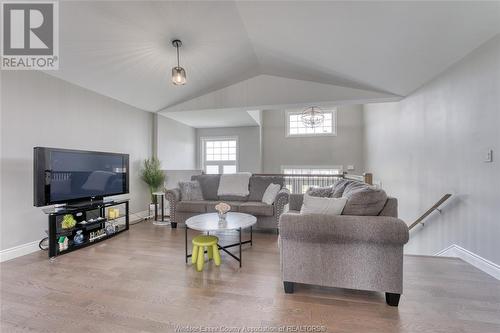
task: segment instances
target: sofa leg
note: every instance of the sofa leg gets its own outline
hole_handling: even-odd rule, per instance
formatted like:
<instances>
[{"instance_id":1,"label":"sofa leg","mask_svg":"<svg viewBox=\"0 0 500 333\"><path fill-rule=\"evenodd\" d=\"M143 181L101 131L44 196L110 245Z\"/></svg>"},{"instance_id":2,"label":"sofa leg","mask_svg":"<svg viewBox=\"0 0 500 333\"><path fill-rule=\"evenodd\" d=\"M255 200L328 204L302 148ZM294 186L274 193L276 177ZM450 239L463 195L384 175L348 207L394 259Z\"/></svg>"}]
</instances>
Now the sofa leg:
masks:
<instances>
[{"instance_id":1,"label":"sofa leg","mask_svg":"<svg viewBox=\"0 0 500 333\"><path fill-rule=\"evenodd\" d=\"M386 292L385 294L386 296L386 302L388 305L397 307L399 303L400 297L402 295L394 293L390 293Z\"/></svg>"},{"instance_id":2,"label":"sofa leg","mask_svg":"<svg viewBox=\"0 0 500 333\"><path fill-rule=\"evenodd\" d=\"M294 291L294 284L293 282L289 282L285 281L283 282L284 286L284 289L285 293L290 294L292 294Z\"/></svg>"},{"instance_id":3,"label":"sofa leg","mask_svg":"<svg viewBox=\"0 0 500 333\"><path fill-rule=\"evenodd\" d=\"M171 222L171 228L175 229L176 227L177 229L177 223L175 222Z\"/></svg>"}]
</instances>

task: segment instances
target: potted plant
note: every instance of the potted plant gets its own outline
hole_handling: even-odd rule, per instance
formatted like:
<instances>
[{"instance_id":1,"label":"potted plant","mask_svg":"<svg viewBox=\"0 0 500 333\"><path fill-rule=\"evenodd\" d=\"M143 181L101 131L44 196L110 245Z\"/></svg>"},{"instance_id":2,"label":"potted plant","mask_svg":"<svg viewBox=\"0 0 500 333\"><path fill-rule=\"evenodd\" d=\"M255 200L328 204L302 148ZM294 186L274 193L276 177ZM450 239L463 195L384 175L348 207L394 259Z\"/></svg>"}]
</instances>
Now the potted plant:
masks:
<instances>
[{"instance_id":1,"label":"potted plant","mask_svg":"<svg viewBox=\"0 0 500 333\"><path fill-rule=\"evenodd\" d=\"M165 175L161 168L161 162L156 157L152 157L152 158L144 160L143 168L141 171L141 177L144 182L148 185L150 191L151 199L151 205L154 205L154 199L153 193L159 190L164 184L165 179Z\"/></svg>"}]
</instances>

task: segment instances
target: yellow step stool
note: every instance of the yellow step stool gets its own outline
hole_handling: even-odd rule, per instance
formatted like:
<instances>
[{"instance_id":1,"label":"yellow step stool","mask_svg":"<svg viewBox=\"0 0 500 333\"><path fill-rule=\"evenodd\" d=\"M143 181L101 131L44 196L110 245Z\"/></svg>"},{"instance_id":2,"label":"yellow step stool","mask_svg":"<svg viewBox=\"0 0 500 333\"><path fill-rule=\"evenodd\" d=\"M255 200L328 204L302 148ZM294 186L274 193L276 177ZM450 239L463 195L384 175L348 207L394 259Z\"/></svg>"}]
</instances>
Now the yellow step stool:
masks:
<instances>
[{"instance_id":1,"label":"yellow step stool","mask_svg":"<svg viewBox=\"0 0 500 333\"><path fill-rule=\"evenodd\" d=\"M197 271L202 271L204 263L204 256L205 248L207 249L208 259L213 259L216 266L220 266L221 260L219 251L218 246L218 237L210 235L200 235L193 238L192 242L193 246L192 253L192 264L196 264Z\"/></svg>"}]
</instances>

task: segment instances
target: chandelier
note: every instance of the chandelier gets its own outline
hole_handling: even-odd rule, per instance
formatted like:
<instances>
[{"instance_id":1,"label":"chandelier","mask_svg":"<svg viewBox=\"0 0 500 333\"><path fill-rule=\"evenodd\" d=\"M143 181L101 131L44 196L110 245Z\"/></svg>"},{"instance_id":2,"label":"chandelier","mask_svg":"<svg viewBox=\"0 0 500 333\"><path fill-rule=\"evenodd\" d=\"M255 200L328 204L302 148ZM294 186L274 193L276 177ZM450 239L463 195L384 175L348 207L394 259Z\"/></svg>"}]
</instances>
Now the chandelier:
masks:
<instances>
[{"instance_id":1,"label":"chandelier","mask_svg":"<svg viewBox=\"0 0 500 333\"><path fill-rule=\"evenodd\" d=\"M177 66L173 67L172 70L172 83L175 85L184 85L186 82L186 73L185 69L180 66L179 61L179 49L182 45L181 41L176 39L172 41L172 45L176 48L177 54Z\"/></svg>"},{"instance_id":2,"label":"chandelier","mask_svg":"<svg viewBox=\"0 0 500 333\"><path fill-rule=\"evenodd\" d=\"M324 121L324 117L323 113L320 108L316 106L313 106L306 109L302 112L301 119L303 123L306 127L313 128L320 126L323 122Z\"/></svg>"}]
</instances>

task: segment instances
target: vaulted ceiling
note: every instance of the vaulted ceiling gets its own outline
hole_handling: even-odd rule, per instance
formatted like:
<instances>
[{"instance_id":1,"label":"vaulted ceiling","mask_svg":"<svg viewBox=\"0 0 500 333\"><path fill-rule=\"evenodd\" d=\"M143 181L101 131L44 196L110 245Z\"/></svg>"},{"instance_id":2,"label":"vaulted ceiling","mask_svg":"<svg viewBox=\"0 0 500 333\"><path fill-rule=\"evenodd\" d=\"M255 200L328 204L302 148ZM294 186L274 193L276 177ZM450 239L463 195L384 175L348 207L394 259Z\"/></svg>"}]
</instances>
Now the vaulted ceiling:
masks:
<instances>
[{"instance_id":1,"label":"vaulted ceiling","mask_svg":"<svg viewBox=\"0 0 500 333\"><path fill-rule=\"evenodd\" d=\"M99 2L95 1L60 2L60 70L47 73L144 110L162 112L245 107L279 104L288 88L293 103L328 102L375 99L388 100L407 95L492 37L500 32L500 2L333 2L293 1L262 2L176 1ZM185 86L173 86L170 81L170 69L175 63L175 50L169 42L175 38L182 39L181 65L186 68L188 81ZM315 91L318 86L323 95L297 96L296 91ZM226 100L229 94L238 95L236 99ZM273 99L274 89L279 96Z\"/></svg>"}]
</instances>

